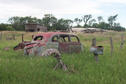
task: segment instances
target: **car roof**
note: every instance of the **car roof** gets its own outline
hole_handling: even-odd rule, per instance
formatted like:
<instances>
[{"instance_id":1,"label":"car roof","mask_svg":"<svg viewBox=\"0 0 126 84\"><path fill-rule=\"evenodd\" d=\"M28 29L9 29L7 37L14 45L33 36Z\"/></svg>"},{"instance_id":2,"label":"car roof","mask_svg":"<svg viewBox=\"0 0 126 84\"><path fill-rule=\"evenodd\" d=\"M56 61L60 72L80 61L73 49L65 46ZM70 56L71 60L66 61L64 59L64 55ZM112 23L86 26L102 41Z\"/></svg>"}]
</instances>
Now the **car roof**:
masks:
<instances>
[{"instance_id":1,"label":"car roof","mask_svg":"<svg viewBox=\"0 0 126 84\"><path fill-rule=\"evenodd\" d=\"M55 35L60 35L58 34L65 35L72 35L77 36L75 34L71 34L63 32L45 32L43 33L39 33L34 36L33 39L38 36L43 36L44 41L47 42L52 39L49 38L51 38Z\"/></svg>"},{"instance_id":2,"label":"car roof","mask_svg":"<svg viewBox=\"0 0 126 84\"><path fill-rule=\"evenodd\" d=\"M39 34L35 35L35 37L38 36L42 36L46 38L49 38L55 35L60 34L64 34L69 35L67 33L61 32L45 32L43 33L37 33Z\"/></svg>"}]
</instances>

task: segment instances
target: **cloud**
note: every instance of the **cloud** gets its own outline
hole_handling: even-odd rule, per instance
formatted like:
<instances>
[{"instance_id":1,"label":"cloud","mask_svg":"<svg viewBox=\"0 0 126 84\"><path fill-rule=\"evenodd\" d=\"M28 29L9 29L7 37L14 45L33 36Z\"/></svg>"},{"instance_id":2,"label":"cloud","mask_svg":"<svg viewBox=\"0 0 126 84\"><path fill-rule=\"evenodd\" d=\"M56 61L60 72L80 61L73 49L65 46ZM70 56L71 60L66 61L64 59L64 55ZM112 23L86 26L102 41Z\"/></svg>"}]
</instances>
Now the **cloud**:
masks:
<instances>
[{"instance_id":1,"label":"cloud","mask_svg":"<svg viewBox=\"0 0 126 84\"><path fill-rule=\"evenodd\" d=\"M1 11L0 16L2 18L14 16L30 16L35 15L35 16L39 15L40 11L39 13L40 10L39 9L35 9L24 5L14 4L13 5L7 4L0 4L0 13Z\"/></svg>"},{"instance_id":2,"label":"cloud","mask_svg":"<svg viewBox=\"0 0 126 84\"><path fill-rule=\"evenodd\" d=\"M47 13L51 13L56 15L65 14L90 14L88 13L94 14L98 14L102 12L102 11L97 8L99 8L99 4L95 2L87 0L12 0L14 1L10 0L0 0L0 10L1 12L0 17L4 17L19 16L31 16L40 17L38 18L42 17L43 14Z\"/></svg>"},{"instance_id":3,"label":"cloud","mask_svg":"<svg viewBox=\"0 0 126 84\"><path fill-rule=\"evenodd\" d=\"M126 0L97 0L104 3L115 3L126 4Z\"/></svg>"},{"instance_id":4,"label":"cloud","mask_svg":"<svg viewBox=\"0 0 126 84\"><path fill-rule=\"evenodd\" d=\"M121 4L126 4L126 0L0 0L0 23L2 22L6 22L8 18L12 17L13 16L30 16L35 17L42 18L44 14L50 13L55 15L56 17L61 18L67 17L71 18L71 19L75 17L79 17L79 15L83 15L88 14L103 16L107 15L107 16L115 14L121 12L118 10L122 10L120 8L116 8L118 7L118 3Z\"/></svg>"}]
</instances>

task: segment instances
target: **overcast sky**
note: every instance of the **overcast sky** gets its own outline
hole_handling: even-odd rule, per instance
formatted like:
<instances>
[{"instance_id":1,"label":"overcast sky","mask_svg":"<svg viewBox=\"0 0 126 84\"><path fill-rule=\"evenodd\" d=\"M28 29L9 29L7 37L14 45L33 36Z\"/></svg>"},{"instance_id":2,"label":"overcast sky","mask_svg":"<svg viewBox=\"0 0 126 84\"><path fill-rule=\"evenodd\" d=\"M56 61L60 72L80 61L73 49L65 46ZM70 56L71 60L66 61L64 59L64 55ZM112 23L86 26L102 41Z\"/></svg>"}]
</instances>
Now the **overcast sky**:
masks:
<instances>
[{"instance_id":1,"label":"overcast sky","mask_svg":"<svg viewBox=\"0 0 126 84\"><path fill-rule=\"evenodd\" d=\"M6 23L9 17L16 16L31 16L35 17L42 18L44 14L50 13L54 15L58 18L63 18L72 19L77 18L75 17L81 18L82 15L88 14L92 14L94 17L95 19L98 16L103 16L107 21L107 17L113 15L117 14L119 15L117 21L118 22L120 22L122 26L126 27L126 0L0 0L0 23Z\"/></svg>"}]
</instances>

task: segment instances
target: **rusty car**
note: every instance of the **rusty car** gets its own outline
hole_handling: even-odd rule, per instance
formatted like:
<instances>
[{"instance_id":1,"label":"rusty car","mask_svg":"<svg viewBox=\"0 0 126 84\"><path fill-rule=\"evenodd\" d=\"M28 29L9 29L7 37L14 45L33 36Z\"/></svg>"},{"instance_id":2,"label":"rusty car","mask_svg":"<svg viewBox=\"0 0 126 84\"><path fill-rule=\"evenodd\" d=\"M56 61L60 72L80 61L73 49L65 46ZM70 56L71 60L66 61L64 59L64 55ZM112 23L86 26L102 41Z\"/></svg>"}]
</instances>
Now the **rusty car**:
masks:
<instances>
[{"instance_id":1,"label":"rusty car","mask_svg":"<svg viewBox=\"0 0 126 84\"><path fill-rule=\"evenodd\" d=\"M83 47L78 36L73 34L71 34L60 32L46 32L44 33L39 33L33 36L32 41L30 42L24 42L26 41L22 42L25 44L23 46L21 43L21 48L24 48L24 53L28 55L36 55L41 56L44 51L48 49L56 49L61 53L78 53L82 51L83 49ZM13 48L15 49L18 47Z\"/></svg>"}]
</instances>

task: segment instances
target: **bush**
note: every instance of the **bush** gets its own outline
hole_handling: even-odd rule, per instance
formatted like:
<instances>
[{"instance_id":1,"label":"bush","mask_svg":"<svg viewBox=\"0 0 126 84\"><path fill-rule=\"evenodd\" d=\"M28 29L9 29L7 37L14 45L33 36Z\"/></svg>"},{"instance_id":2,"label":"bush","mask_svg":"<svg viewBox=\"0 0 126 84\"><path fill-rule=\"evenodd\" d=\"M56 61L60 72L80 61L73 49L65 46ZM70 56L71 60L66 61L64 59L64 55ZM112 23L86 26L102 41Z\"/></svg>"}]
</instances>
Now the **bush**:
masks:
<instances>
[{"instance_id":1,"label":"bush","mask_svg":"<svg viewBox=\"0 0 126 84\"><path fill-rule=\"evenodd\" d=\"M6 30L10 31L14 31L15 30L12 26L8 26L7 25Z\"/></svg>"},{"instance_id":2,"label":"bush","mask_svg":"<svg viewBox=\"0 0 126 84\"><path fill-rule=\"evenodd\" d=\"M2 24L4 23L0 24L0 30L4 31L5 30L11 31L15 30L12 26L11 24Z\"/></svg>"}]
</instances>

